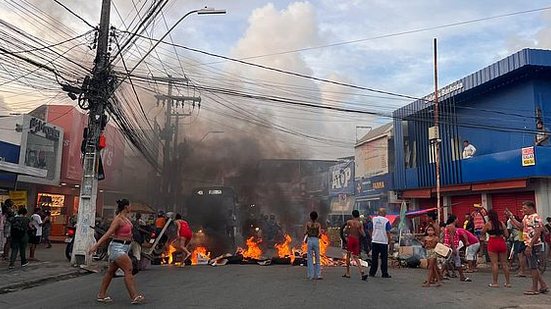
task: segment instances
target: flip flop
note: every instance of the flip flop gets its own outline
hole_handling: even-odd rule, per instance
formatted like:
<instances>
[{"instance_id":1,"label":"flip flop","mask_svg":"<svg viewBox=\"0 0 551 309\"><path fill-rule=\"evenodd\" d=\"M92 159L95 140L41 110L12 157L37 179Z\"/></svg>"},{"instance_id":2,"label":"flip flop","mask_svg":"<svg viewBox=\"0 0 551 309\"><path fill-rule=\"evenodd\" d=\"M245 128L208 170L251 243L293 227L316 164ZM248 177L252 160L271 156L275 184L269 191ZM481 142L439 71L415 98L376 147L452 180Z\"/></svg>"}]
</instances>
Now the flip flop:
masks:
<instances>
[{"instance_id":1,"label":"flip flop","mask_svg":"<svg viewBox=\"0 0 551 309\"><path fill-rule=\"evenodd\" d=\"M145 297L141 295L136 296L132 301L131 304L140 304L144 303L145 299Z\"/></svg>"},{"instance_id":2,"label":"flip flop","mask_svg":"<svg viewBox=\"0 0 551 309\"><path fill-rule=\"evenodd\" d=\"M102 298L101 297L97 297L97 302L104 303L109 303L113 301L111 297L107 296Z\"/></svg>"},{"instance_id":3,"label":"flip flop","mask_svg":"<svg viewBox=\"0 0 551 309\"><path fill-rule=\"evenodd\" d=\"M541 292L537 291L529 290L531 291L526 291L525 290L524 295L537 295Z\"/></svg>"},{"instance_id":4,"label":"flip flop","mask_svg":"<svg viewBox=\"0 0 551 309\"><path fill-rule=\"evenodd\" d=\"M493 288L499 288L499 284L488 284L488 287Z\"/></svg>"},{"instance_id":5,"label":"flip flop","mask_svg":"<svg viewBox=\"0 0 551 309\"><path fill-rule=\"evenodd\" d=\"M512 288L512 285L509 283L505 283L504 286L506 288Z\"/></svg>"},{"instance_id":6,"label":"flip flop","mask_svg":"<svg viewBox=\"0 0 551 309\"><path fill-rule=\"evenodd\" d=\"M549 288L547 287L548 288L543 288L539 290L539 293L544 294L550 293L549 292Z\"/></svg>"}]
</instances>

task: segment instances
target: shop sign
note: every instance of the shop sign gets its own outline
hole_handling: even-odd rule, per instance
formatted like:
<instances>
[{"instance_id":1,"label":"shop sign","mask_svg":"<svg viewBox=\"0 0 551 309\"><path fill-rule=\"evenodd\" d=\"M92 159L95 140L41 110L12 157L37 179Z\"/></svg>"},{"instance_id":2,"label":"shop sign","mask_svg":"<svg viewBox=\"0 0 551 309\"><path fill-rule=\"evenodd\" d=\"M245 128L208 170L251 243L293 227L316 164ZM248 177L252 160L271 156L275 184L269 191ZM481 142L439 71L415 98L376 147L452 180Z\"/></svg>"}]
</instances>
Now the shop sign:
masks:
<instances>
[{"instance_id":1,"label":"shop sign","mask_svg":"<svg viewBox=\"0 0 551 309\"><path fill-rule=\"evenodd\" d=\"M27 191L10 191L9 194L10 199L13 201L14 205L16 208L23 207L27 207Z\"/></svg>"},{"instance_id":2,"label":"shop sign","mask_svg":"<svg viewBox=\"0 0 551 309\"><path fill-rule=\"evenodd\" d=\"M341 194L354 194L354 161L350 161L343 163L330 167L330 181L329 179L330 185L329 192L331 196L335 196Z\"/></svg>"},{"instance_id":3,"label":"shop sign","mask_svg":"<svg viewBox=\"0 0 551 309\"><path fill-rule=\"evenodd\" d=\"M523 167L528 166L536 166L535 157L534 147L524 147L526 148L522 148L522 165Z\"/></svg>"},{"instance_id":4,"label":"shop sign","mask_svg":"<svg viewBox=\"0 0 551 309\"><path fill-rule=\"evenodd\" d=\"M367 178L356 179L356 195L360 196L380 194L389 191L392 184L392 179L391 174L383 174L385 175L380 175Z\"/></svg>"},{"instance_id":5,"label":"shop sign","mask_svg":"<svg viewBox=\"0 0 551 309\"><path fill-rule=\"evenodd\" d=\"M29 128L31 133L38 134L43 136L50 140L54 140L55 141L59 139L60 135L60 131L58 130L54 127L50 126L45 122L39 119L33 117L33 118L30 119Z\"/></svg>"}]
</instances>

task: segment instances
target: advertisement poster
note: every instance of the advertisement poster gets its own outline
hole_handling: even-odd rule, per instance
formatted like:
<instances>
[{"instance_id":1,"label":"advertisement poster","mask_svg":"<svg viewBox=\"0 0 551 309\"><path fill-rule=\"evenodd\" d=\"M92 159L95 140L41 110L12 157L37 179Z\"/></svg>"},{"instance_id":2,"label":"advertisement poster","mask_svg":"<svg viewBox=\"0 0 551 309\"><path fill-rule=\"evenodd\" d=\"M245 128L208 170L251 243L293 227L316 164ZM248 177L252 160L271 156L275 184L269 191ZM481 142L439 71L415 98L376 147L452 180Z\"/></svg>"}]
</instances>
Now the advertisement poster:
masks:
<instances>
[{"instance_id":1,"label":"advertisement poster","mask_svg":"<svg viewBox=\"0 0 551 309\"><path fill-rule=\"evenodd\" d=\"M524 147L526 148L522 148L522 166L532 166L536 165L534 147Z\"/></svg>"}]
</instances>

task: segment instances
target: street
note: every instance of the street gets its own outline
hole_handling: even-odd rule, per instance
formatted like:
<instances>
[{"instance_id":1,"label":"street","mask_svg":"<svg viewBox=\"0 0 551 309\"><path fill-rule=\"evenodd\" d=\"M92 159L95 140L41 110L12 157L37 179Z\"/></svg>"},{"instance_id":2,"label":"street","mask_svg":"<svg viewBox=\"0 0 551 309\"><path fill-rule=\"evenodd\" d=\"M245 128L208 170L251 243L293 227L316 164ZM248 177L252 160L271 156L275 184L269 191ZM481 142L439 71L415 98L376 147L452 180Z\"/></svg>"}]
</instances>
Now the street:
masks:
<instances>
[{"instance_id":1,"label":"street","mask_svg":"<svg viewBox=\"0 0 551 309\"><path fill-rule=\"evenodd\" d=\"M425 269L392 269L392 279L369 278L367 282L360 281L357 271L351 279L340 278L344 270L339 267L331 267L323 269L324 281L310 281L305 279L306 268L297 266L226 265L221 267L201 266L191 266L183 268L156 266L150 270L139 273L136 277L139 290L143 292L147 300L144 308L287 308L337 308L341 307L418 308L428 307L443 308L549 308L551 295L523 296L522 292L530 285L530 278L513 278L513 289L486 287L490 280L490 273L472 273L473 283L462 283L455 279L447 282L441 287L422 288L421 283L425 277ZM123 282L122 278L114 278L108 294L115 300L110 304L96 303L95 298L102 274L94 274L72 279L48 284L0 296L0 308L122 308L131 306ZM551 282L551 277L548 272L545 277L547 282Z\"/></svg>"}]
</instances>

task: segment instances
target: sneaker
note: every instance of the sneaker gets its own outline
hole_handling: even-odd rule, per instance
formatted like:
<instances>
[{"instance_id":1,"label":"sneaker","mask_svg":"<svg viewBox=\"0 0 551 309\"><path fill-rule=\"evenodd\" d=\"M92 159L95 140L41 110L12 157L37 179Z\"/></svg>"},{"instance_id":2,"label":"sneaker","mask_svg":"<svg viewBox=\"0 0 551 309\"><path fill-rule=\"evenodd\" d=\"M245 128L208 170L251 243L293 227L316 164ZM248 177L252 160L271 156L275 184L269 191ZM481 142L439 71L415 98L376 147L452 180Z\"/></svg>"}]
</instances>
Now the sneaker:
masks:
<instances>
[{"instance_id":1,"label":"sneaker","mask_svg":"<svg viewBox=\"0 0 551 309\"><path fill-rule=\"evenodd\" d=\"M23 264L22 263L21 267L25 267L29 265L29 262L27 262Z\"/></svg>"},{"instance_id":2,"label":"sneaker","mask_svg":"<svg viewBox=\"0 0 551 309\"><path fill-rule=\"evenodd\" d=\"M15 266L13 265L9 265L8 268L10 270L15 268Z\"/></svg>"},{"instance_id":3,"label":"sneaker","mask_svg":"<svg viewBox=\"0 0 551 309\"><path fill-rule=\"evenodd\" d=\"M388 274L384 275L383 274L382 278L392 278L392 276Z\"/></svg>"}]
</instances>

